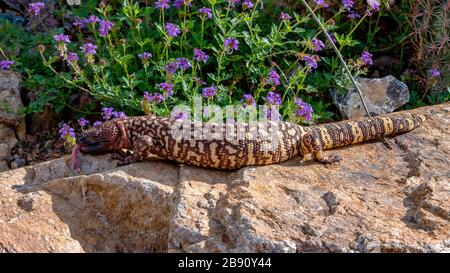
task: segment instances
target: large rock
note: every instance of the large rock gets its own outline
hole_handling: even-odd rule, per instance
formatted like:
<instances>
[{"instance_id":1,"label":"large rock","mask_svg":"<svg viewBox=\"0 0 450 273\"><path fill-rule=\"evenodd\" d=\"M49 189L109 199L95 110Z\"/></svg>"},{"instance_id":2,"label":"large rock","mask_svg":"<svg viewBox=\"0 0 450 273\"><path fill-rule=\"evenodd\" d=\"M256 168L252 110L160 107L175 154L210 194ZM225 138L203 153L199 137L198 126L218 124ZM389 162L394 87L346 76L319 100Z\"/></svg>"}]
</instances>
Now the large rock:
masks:
<instances>
[{"instance_id":1,"label":"large rock","mask_svg":"<svg viewBox=\"0 0 450 273\"><path fill-rule=\"evenodd\" d=\"M10 154L12 149L18 144L18 139L23 140L26 134L25 121L23 115L20 114L20 111L23 106L20 96L20 88L21 80L20 75L12 71L0 70L0 141L1 149L0 156L0 171L7 169L7 164L5 160L6 155Z\"/></svg>"},{"instance_id":2,"label":"large rock","mask_svg":"<svg viewBox=\"0 0 450 273\"><path fill-rule=\"evenodd\" d=\"M0 173L0 252L211 252L450 252L450 157L450 103L442 105L422 108L415 111L429 114L431 118L420 128L395 138L396 145L390 151L382 143L374 142L346 147L330 151L345 158L340 164L327 166L311 161L310 156L301 162L297 159L280 164L258 167L248 167L232 172L210 170L160 161L150 161L119 167L109 160L109 155L95 156L85 155L80 158L81 171L71 171L69 156L33 166Z\"/></svg>"},{"instance_id":3,"label":"large rock","mask_svg":"<svg viewBox=\"0 0 450 273\"><path fill-rule=\"evenodd\" d=\"M409 90L406 84L390 75L382 78L356 78L356 82L360 84L360 88L369 111L373 116L390 113L407 103L410 98ZM345 94L340 93L339 91L335 89L331 90L331 95L334 103L338 108L344 119L353 119L367 116L367 114L357 91L353 85L347 89Z\"/></svg>"}]
</instances>

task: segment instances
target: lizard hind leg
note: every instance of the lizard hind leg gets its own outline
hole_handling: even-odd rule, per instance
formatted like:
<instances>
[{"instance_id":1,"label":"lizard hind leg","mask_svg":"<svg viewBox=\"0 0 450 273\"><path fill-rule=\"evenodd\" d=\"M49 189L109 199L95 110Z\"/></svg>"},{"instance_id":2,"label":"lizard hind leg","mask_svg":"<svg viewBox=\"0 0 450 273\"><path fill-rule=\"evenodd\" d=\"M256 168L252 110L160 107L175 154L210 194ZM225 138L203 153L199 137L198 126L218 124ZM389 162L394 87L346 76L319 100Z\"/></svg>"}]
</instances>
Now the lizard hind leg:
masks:
<instances>
[{"instance_id":1,"label":"lizard hind leg","mask_svg":"<svg viewBox=\"0 0 450 273\"><path fill-rule=\"evenodd\" d=\"M339 162L343 159L339 156L335 155L324 155L323 148L322 144L320 140L320 137L316 132L312 131L307 134L303 137L302 144L303 148L302 150L306 151L312 154L314 160L324 164L331 164L337 162Z\"/></svg>"}]
</instances>

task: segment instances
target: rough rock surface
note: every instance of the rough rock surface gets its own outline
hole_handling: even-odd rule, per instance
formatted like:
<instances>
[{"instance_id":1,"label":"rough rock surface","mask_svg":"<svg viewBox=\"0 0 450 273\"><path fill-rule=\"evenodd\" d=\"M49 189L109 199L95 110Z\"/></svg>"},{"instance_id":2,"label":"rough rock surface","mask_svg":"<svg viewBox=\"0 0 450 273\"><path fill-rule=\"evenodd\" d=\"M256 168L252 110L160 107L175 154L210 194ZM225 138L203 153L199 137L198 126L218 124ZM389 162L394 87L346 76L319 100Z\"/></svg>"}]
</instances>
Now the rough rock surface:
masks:
<instances>
[{"instance_id":1,"label":"rough rock surface","mask_svg":"<svg viewBox=\"0 0 450 273\"><path fill-rule=\"evenodd\" d=\"M430 114L431 119L414 131L394 138L396 144L390 151L380 141L351 146L330 151L345 158L339 165L325 166L305 158L301 163L297 158L281 164L258 167L248 167L232 172L210 170L154 160L116 168L109 155L96 156L84 155L80 158L81 170L75 172L71 170L69 157L62 158L36 165L0 173L0 252L216 252L450 252L450 103L438 106L422 108L414 111Z\"/></svg>"},{"instance_id":2,"label":"rough rock surface","mask_svg":"<svg viewBox=\"0 0 450 273\"><path fill-rule=\"evenodd\" d=\"M22 105L23 107L20 96L20 90L21 78L17 73L10 71L0 70L0 146L0 172L9 168L6 162L7 157L11 154L11 150L19 143L17 137L22 140L25 136L25 121L23 117L19 112Z\"/></svg>"},{"instance_id":3,"label":"rough rock surface","mask_svg":"<svg viewBox=\"0 0 450 273\"><path fill-rule=\"evenodd\" d=\"M371 115L379 115L392 112L405 104L409 101L410 97L409 91L407 85L390 75L382 78L356 78L356 81L360 84L360 88L365 100L366 104ZM342 94L334 88L331 92L331 95L333 99L333 103L337 106L340 111L344 119L353 119L363 117L367 115L359 95L355 88L352 85L346 92L346 94Z\"/></svg>"}]
</instances>

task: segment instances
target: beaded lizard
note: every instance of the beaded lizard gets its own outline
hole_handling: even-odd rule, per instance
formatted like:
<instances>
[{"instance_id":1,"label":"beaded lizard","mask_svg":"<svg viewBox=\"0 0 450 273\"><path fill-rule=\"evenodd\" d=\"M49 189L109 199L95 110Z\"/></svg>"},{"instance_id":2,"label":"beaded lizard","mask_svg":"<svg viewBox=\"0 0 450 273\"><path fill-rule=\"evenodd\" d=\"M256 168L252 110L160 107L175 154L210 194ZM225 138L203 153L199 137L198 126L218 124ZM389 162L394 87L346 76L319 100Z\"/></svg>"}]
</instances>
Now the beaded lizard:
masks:
<instances>
[{"instance_id":1,"label":"beaded lizard","mask_svg":"<svg viewBox=\"0 0 450 273\"><path fill-rule=\"evenodd\" d=\"M427 119L424 115L402 113L363 119L355 121L344 121L307 127L285 122L276 122L272 121L248 123L241 123L237 122L218 124L173 119L154 116L146 116L112 120L82 132L73 151L73 165L77 168L76 155L78 151L85 153L101 153L109 151L117 151L112 158L121 160L123 164L141 161L152 155L184 164L216 169L236 169L246 166L272 164L282 162L297 156L302 157L310 152L315 160L326 164L330 164L341 160L340 156L324 155L323 150L359 143L413 130ZM181 137L173 133L179 130L181 124L187 124L187 133L197 134L197 137ZM212 132L208 137L202 136L202 132ZM122 149L134 151L125 155Z\"/></svg>"}]
</instances>

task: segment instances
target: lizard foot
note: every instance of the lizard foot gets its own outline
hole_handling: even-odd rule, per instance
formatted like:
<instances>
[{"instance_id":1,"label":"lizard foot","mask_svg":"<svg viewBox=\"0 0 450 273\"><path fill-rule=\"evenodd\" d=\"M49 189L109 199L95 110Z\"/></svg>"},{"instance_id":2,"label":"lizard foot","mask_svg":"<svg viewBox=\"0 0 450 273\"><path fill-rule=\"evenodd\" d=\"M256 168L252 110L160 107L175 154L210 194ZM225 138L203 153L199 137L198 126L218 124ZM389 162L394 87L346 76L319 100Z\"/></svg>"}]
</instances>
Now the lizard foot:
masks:
<instances>
[{"instance_id":1,"label":"lizard foot","mask_svg":"<svg viewBox=\"0 0 450 273\"><path fill-rule=\"evenodd\" d=\"M136 162L135 157L130 151L125 151L121 150L111 155L111 159L116 160L118 160L117 166L122 166L130 164Z\"/></svg>"},{"instance_id":2,"label":"lizard foot","mask_svg":"<svg viewBox=\"0 0 450 273\"><path fill-rule=\"evenodd\" d=\"M320 150L314 153L313 154L314 159L319 162L325 164L332 164L338 162L339 162L343 159L339 156L335 155L324 155L322 151Z\"/></svg>"},{"instance_id":3,"label":"lizard foot","mask_svg":"<svg viewBox=\"0 0 450 273\"><path fill-rule=\"evenodd\" d=\"M339 156L335 155L331 155L329 156L324 156L322 160L322 161L319 162L326 164L331 164L336 163L342 161L342 158Z\"/></svg>"}]
</instances>

